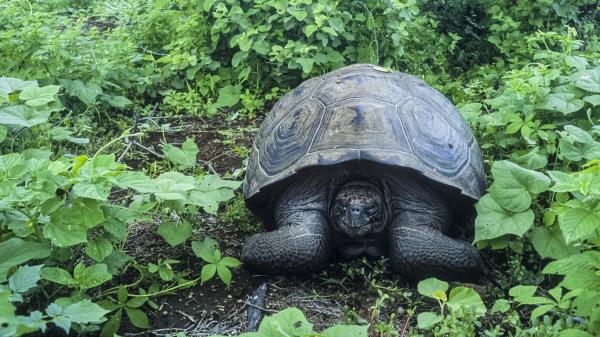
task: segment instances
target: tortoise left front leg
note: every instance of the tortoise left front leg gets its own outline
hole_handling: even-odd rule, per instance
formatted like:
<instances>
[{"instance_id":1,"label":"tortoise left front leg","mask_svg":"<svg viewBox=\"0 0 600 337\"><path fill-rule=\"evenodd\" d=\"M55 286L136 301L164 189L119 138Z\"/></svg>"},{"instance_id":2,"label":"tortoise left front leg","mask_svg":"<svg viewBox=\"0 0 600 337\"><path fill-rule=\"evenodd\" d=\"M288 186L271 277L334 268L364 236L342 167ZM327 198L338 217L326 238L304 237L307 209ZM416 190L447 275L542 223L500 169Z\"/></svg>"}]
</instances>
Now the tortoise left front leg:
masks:
<instances>
[{"instance_id":1,"label":"tortoise left front leg","mask_svg":"<svg viewBox=\"0 0 600 337\"><path fill-rule=\"evenodd\" d=\"M481 276L484 269L481 258L477 250L466 242L454 239L443 234L436 222L440 220L433 214L410 211L403 211L394 218L390 228L390 258L394 271L408 277L419 279L430 277L437 277L449 280L474 280Z\"/></svg>"}]
</instances>

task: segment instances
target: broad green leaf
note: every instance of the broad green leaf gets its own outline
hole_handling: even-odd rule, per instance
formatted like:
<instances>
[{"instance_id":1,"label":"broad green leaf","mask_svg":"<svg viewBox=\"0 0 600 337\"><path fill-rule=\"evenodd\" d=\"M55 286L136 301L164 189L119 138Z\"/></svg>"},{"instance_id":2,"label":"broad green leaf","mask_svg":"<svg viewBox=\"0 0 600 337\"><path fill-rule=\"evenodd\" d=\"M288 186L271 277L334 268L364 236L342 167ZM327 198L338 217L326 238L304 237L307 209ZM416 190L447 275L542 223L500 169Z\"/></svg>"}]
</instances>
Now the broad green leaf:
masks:
<instances>
[{"instance_id":1,"label":"broad green leaf","mask_svg":"<svg viewBox=\"0 0 600 337\"><path fill-rule=\"evenodd\" d=\"M304 32L307 37L309 37L319 28L316 25L312 24L310 25L306 25L304 29Z\"/></svg>"},{"instance_id":2,"label":"broad green leaf","mask_svg":"<svg viewBox=\"0 0 600 337\"><path fill-rule=\"evenodd\" d=\"M219 261L214 259L214 253L218 248L218 244L213 238L206 237L201 243L197 241L192 241L192 249L195 255L201 258L205 261L211 263L216 263Z\"/></svg>"},{"instance_id":3,"label":"broad green leaf","mask_svg":"<svg viewBox=\"0 0 600 337\"><path fill-rule=\"evenodd\" d=\"M24 81L20 79L16 78L4 77L0 77L0 93L5 94L10 94L17 91L21 91L33 87L37 87L38 85L37 81Z\"/></svg>"},{"instance_id":4,"label":"broad green leaf","mask_svg":"<svg viewBox=\"0 0 600 337\"><path fill-rule=\"evenodd\" d=\"M182 221L179 223L168 221L163 221L158 228L158 234L166 240L171 246L175 246L180 244L184 242L191 236L192 232L192 225L186 221Z\"/></svg>"},{"instance_id":5,"label":"broad green leaf","mask_svg":"<svg viewBox=\"0 0 600 337\"><path fill-rule=\"evenodd\" d=\"M0 143L2 143L6 138L8 131L5 126L1 125L0 126Z\"/></svg>"},{"instance_id":6,"label":"broad green leaf","mask_svg":"<svg viewBox=\"0 0 600 337\"><path fill-rule=\"evenodd\" d=\"M497 299L490 310L492 314L495 313L504 313L508 312L511 308L510 303L508 300L504 299Z\"/></svg>"},{"instance_id":7,"label":"broad green leaf","mask_svg":"<svg viewBox=\"0 0 600 337\"><path fill-rule=\"evenodd\" d=\"M534 296L537 289L537 286L527 286L519 285L514 287L509 290L509 295L519 302L522 302L529 298L533 297Z\"/></svg>"},{"instance_id":8,"label":"broad green leaf","mask_svg":"<svg viewBox=\"0 0 600 337\"><path fill-rule=\"evenodd\" d=\"M594 337L593 335L587 332L580 330L572 328L567 329L563 330L559 333L559 337Z\"/></svg>"},{"instance_id":9,"label":"broad green leaf","mask_svg":"<svg viewBox=\"0 0 600 337\"><path fill-rule=\"evenodd\" d=\"M77 284L77 281L73 279L73 278L69 272L61 268L55 267L44 267L41 272L41 276L46 280L60 284L70 286Z\"/></svg>"},{"instance_id":10,"label":"broad green leaf","mask_svg":"<svg viewBox=\"0 0 600 337\"><path fill-rule=\"evenodd\" d=\"M63 314L66 317L72 322L80 324L95 323L99 323L105 320L104 316L110 311L104 309L98 305L88 300L84 300L70 305L64 309Z\"/></svg>"},{"instance_id":11,"label":"broad green leaf","mask_svg":"<svg viewBox=\"0 0 600 337\"><path fill-rule=\"evenodd\" d=\"M119 310L115 311L111 318L104 324L100 333L100 337L114 337L117 331L121 325L122 315L122 309L117 309Z\"/></svg>"},{"instance_id":12,"label":"broad green leaf","mask_svg":"<svg viewBox=\"0 0 600 337\"><path fill-rule=\"evenodd\" d=\"M588 65L588 63L586 59L582 57L578 56L572 56L570 55L565 57L565 63L571 67L575 68L577 70L584 70Z\"/></svg>"},{"instance_id":13,"label":"broad green leaf","mask_svg":"<svg viewBox=\"0 0 600 337\"><path fill-rule=\"evenodd\" d=\"M131 101L127 98L123 96L108 96L107 100L106 98L107 103L113 107L119 108L123 108L133 103L132 101Z\"/></svg>"},{"instance_id":14,"label":"broad green leaf","mask_svg":"<svg viewBox=\"0 0 600 337\"><path fill-rule=\"evenodd\" d=\"M534 309L531 313L531 320L533 321L537 318L551 311L555 308L556 304L542 304L544 305L540 305Z\"/></svg>"},{"instance_id":15,"label":"broad green leaf","mask_svg":"<svg viewBox=\"0 0 600 337\"><path fill-rule=\"evenodd\" d=\"M47 244L35 242L26 241L20 238L12 238L0 243L0 282L3 282L7 280L7 272L13 267L27 262L34 259L40 259L48 257L51 251Z\"/></svg>"},{"instance_id":16,"label":"broad green leaf","mask_svg":"<svg viewBox=\"0 0 600 337\"><path fill-rule=\"evenodd\" d=\"M87 227L80 217L82 213L72 208L60 208L52 214L50 222L44 226L43 231L44 237L50 240L53 245L60 247L65 247L87 242Z\"/></svg>"},{"instance_id":17,"label":"broad green leaf","mask_svg":"<svg viewBox=\"0 0 600 337\"><path fill-rule=\"evenodd\" d=\"M23 293L36 286L41 277L41 269L43 265L32 266L24 265L19 267L15 273L8 278L10 289L15 293Z\"/></svg>"},{"instance_id":18,"label":"broad green leaf","mask_svg":"<svg viewBox=\"0 0 600 337\"><path fill-rule=\"evenodd\" d=\"M555 183L550 189L551 191L558 192L573 192L579 190L579 183L577 178L575 175L567 173L560 171L547 171L548 174Z\"/></svg>"},{"instance_id":19,"label":"broad green leaf","mask_svg":"<svg viewBox=\"0 0 600 337\"><path fill-rule=\"evenodd\" d=\"M265 317L258 330L259 336L303 336L313 332L312 325L306 319L303 313L299 309L292 307L283 310L271 316Z\"/></svg>"},{"instance_id":20,"label":"broad green leaf","mask_svg":"<svg viewBox=\"0 0 600 337\"><path fill-rule=\"evenodd\" d=\"M322 331L320 334L326 337L368 337L368 333L369 325L335 325Z\"/></svg>"},{"instance_id":21,"label":"broad green leaf","mask_svg":"<svg viewBox=\"0 0 600 337\"><path fill-rule=\"evenodd\" d=\"M107 266L104 264L95 264L89 267L80 268L76 267L74 271L74 278L81 289L87 289L96 287L112 279L112 275L107 272ZM80 264L81 267L84 264Z\"/></svg>"},{"instance_id":22,"label":"broad green leaf","mask_svg":"<svg viewBox=\"0 0 600 337\"><path fill-rule=\"evenodd\" d=\"M590 69L581 71L574 74L571 77L573 84L579 88L583 89L590 92L596 93L600 93L600 68Z\"/></svg>"},{"instance_id":23,"label":"broad green leaf","mask_svg":"<svg viewBox=\"0 0 600 337\"><path fill-rule=\"evenodd\" d=\"M193 167L196 165L196 158L199 151L198 148L193 139L188 138L182 145L181 149L174 146L170 144L168 144L163 147L163 152L166 158L170 161L178 165L180 169L185 169Z\"/></svg>"},{"instance_id":24,"label":"broad green leaf","mask_svg":"<svg viewBox=\"0 0 600 337\"><path fill-rule=\"evenodd\" d=\"M544 102L541 107L542 109L558 111L565 115L572 113L581 109L584 105L584 101L576 97L576 95L571 93L550 93L546 98Z\"/></svg>"},{"instance_id":25,"label":"broad green leaf","mask_svg":"<svg viewBox=\"0 0 600 337\"><path fill-rule=\"evenodd\" d=\"M28 107L21 105L14 105L16 106L11 106L0 109L0 124L11 125L16 125L25 127L29 128L39 124L46 123L50 115L50 111L37 111Z\"/></svg>"},{"instance_id":26,"label":"broad green leaf","mask_svg":"<svg viewBox=\"0 0 600 337\"><path fill-rule=\"evenodd\" d=\"M135 190L140 193L152 193L156 191L156 188L153 180L142 172L136 172L124 172L119 175L116 179L116 183L119 187L124 188L130 188Z\"/></svg>"},{"instance_id":27,"label":"broad green leaf","mask_svg":"<svg viewBox=\"0 0 600 337\"><path fill-rule=\"evenodd\" d=\"M480 316L485 314L487 310L480 296L474 289L460 286L460 287L453 288L450 292L448 299L448 307L452 310L458 310L462 308L469 312L473 312L476 316Z\"/></svg>"},{"instance_id":28,"label":"broad green leaf","mask_svg":"<svg viewBox=\"0 0 600 337\"><path fill-rule=\"evenodd\" d=\"M217 103L218 107L231 107L237 104L240 99L241 91L239 86L227 85L219 90L219 95L217 99Z\"/></svg>"},{"instance_id":29,"label":"broad green leaf","mask_svg":"<svg viewBox=\"0 0 600 337\"><path fill-rule=\"evenodd\" d=\"M111 242L104 238L100 237L93 240L89 241L85 248L86 254L93 259L98 262L102 261L108 256L112 253L113 249Z\"/></svg>"},{"instance_id":30,"label":"broad green leaf","mask_svg":"<svg viewBox=\"0 0 600 337\"><path fill-rule=\"evenodd\" d=\"M438 323L442 321L443 317L440 315L436 314L432 312L422 312L424 313L420 313L417 317L417 324L420 330L421 329L428 330L432 327Z\"/></svg>"},{"instance_id":31,"label":"broad green leaf","mask_svg":"<svg viewBox=\"0 0 600 337\"><path fill-rule=\"evenodd\" d=\"M73 193L79 197L93 199L102 201L106 201L110 194L112 185L109 181L98 179L94 182L83 181L76 184L72 187Z\"/></svg>"},{"instance_id":32,"label":"broad green leaf","mask_svg":"<svg viewBox=\"0 0 600 337\"><path fill-rule=\"evenodd\" d=\"M494 177L494 184L490 189L490 193L493 197L495 201L508 211L517 212L522 212L529 208L532 200L530 194L537 194L546 191L551 182L549 178L542 173L523 168L512 162L503 160L494 162L492 166L492 173Z\"/></svg>"},{"instance_id":33,"label":"broad green leaf","mask_svg":"<svg viewBox=\"0 0 600 337\"><path fill-rule=\"evenodd\" d=\"M239 267L241 264L241 263L238 259L231 257L224 257L217 263L220 265L222 265L233 268Z\"/></svg>"},{"instance_id":34,"label":"broad green leaf","mask_svg":"<svg viewBox=\"0 0 600 337\"><path fill-rule=\"evenodd\" d=\"M559 259L568 257L579 252L579 249L566 244L563 234L555 226L551 231L544 227L537 227L532 231L531 241L535 249L542 258L546 258Z\"/></svg>"},{"instance_id":35,"label":"broad green leaf","mask_svg":"<svg viewBox=\"0 0 600 337\"><path fill-rule=\"evenodd\" d=\"M315 61L311 58L297 58L296 60L302 67L303 74L304 73L309 74L312 70L314 62Z\"/></svg>"},{"instance_id":36,"label":"broad green leaf","mask_svg":"<svg viewBox=\"0 0 600 337\"><path fill-rule=\"evenodd\" d=\"M548 162L547 157L539 153L539 149L536 148L526 153L519 155L513 154L511 161L520 166L530 170L535 170L545 168Z\"/></svg>"},{"instance_id":37,"label":"broad green leaf","mask_svg":"<svg viewBox=\"0 0 600 337\"><path fill-rule=\"evenodd\" d=\"M98 85L93 83L89 83L85 84L80 80L62 80L58 82L64 86L65 90L69 95L77 97L80 100L87 105L93 103L99 95L103 93L102 88Z\"/></svg>"},{"instance_id":38,"label":"broad green leaf","mask_svg":"<svg viewBox=\"0 0 600 337\"><path fill-rule=\"evenodd\" d=\"M591 237L600 227L600 211L586 208L567 208L561 210L558 215L558 222L567 243L579 240L583 240Z\"/></svg>"},{"instance_id":39,"label":"broad green leaf","mask_svg":"<svg viewBox=\"0 0 600 337\"><path fill-rule=\"evenodd\" d=\"M26 88L20 93L19 98L25 101L25 104L28 106L36 107L45 105L56 100L55 96L58 92L60 90L60 86L52 85L41 87L35 87L31 86Z\"/></svg>"},{"instance_id":40,"label":"broad green leaf","mask_svg":"<svg viewBox=\"0 0 600 337\"><path fill-rule=\"evenodd\" d=\"M514 213L506 210L499 205L490 194L485 194L476 205L478 214L475 223L475 242L483 240L488 240L500 237L507 234L513 234L520 237L532 227L534 219L534 212L530 209L524 212Z\"/></svg>"},{"instance_id":41,"label":"broad green leaf","mask_svg":"<svg viewBox=\"0 0 600 337\"><path fill-rule=\"evenodd\" d=\"M144 329L148 329L150 325L149 326L149 321L147 316L142 310L134 308L126 307L125 306L125 310L130 321L133 325L139 328Z\"/></svg>"},{"instance_id":42,"label":"broad green leaf","mask_svg":"<svg viewBox=\"0 0 600 337\"><path fill-rule=\"evenodd\" d=\"M594 107L600 105L600 95L590 95L585 97L584 96L583 100L589 103Z\"/></svg>"},{"instance_id":43,"label":"broad green leaf","mask_svg":"<svg viewBox=\"0 0 600 337\"><path fill-rule=\"evenodd\" d=\"M445 293L448 289L448 283L435 278L429 278L424 280L423 280L418 283L418 291L421 295L429 297L434 298L434 292L441 291Z\"/></svg>"}]
</instances>

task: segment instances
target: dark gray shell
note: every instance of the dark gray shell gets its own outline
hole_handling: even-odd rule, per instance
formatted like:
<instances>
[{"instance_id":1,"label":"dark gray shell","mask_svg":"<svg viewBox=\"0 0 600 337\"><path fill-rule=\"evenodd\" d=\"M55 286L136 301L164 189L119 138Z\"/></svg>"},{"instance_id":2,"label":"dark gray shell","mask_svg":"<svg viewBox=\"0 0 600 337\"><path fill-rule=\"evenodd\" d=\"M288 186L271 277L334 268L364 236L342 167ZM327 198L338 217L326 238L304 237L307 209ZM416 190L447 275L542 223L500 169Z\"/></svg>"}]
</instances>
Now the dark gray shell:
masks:
<instances>
[{"instance_id":1,"label":"dark gray shell","mask_svg":"<svg viewBox=\"0 0 600 337\"><path fill-rule=\"evenodd\" d=\"M421 80L407 74L387 71L374 65L357 64L342 68L319 77L308 80L286 95L275 105L262 124L254 143L247 169L243 192L250 206L253 199L260 199L263 190L268 190L300 170L308 167L332 165L355 160L370 161L386 165L414 169L431 180L456 189L463 196L478 200L486 189L485 177L478 145L471 131L453 104L440 93Z\"/></svg>"}]
</instances>

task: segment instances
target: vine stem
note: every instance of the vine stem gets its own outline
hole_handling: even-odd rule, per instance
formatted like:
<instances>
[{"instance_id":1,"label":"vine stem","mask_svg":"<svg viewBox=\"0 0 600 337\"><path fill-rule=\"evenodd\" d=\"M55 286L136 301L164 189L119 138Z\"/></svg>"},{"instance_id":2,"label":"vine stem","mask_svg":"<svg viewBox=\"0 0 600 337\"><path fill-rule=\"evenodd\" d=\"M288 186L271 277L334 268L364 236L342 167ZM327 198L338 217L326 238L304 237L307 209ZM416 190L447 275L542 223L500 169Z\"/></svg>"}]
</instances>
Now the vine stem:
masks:
<instances>
[{"instance_id":1,"label":"vine stem","mask_svg":"<svg viewBox=\"0 0 600 337\"><path fill-rule=\"evenodd\" d=\"M201 280L201 276L197 278L189 281L170 288L164 289L153 293L145 294L128 294L129 297L151 297L164 293L170 292L188 285L194 284Z\"/></svg>"}]
</instances>

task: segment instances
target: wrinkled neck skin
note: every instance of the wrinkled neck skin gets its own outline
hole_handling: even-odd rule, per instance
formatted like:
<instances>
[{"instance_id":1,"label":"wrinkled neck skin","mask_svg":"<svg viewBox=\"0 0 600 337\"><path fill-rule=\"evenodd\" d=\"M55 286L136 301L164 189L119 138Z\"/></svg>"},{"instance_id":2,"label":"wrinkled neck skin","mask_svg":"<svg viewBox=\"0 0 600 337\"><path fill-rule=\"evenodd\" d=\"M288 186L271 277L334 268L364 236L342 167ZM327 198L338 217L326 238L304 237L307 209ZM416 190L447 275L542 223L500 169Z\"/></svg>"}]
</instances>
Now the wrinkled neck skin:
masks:
<instances>
[{"instance_id":1,"label":"wrinkled neck skin","mask_svg":"<svg viewBox=\"0 0 600 337\"><path fill-rule=\"evenodd\" d=\"M330 215L330 221L335 231L350 239L359 239L381 233L385 227L384 216L385 209L383 192L376 186L368 182L361 180L353 180L343 184L336 193L331 204Z\"/></svg>"}]
</instances>

